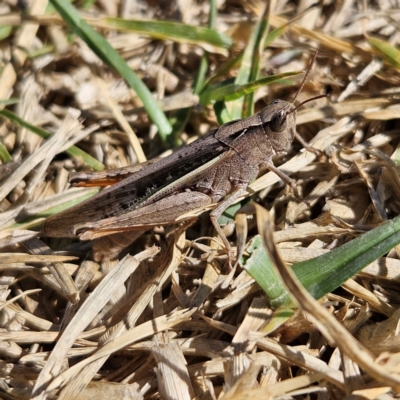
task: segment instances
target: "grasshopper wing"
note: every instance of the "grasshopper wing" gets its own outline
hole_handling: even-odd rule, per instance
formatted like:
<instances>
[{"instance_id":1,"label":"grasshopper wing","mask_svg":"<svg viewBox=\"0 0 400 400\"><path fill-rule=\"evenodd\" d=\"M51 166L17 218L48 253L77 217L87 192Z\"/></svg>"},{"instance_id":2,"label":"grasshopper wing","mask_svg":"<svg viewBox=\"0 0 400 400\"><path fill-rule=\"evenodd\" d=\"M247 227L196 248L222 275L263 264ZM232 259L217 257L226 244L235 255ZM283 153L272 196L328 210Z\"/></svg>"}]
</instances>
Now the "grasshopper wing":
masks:
<instances>
[{"instance_id":1,"label":"grasshopper wing","mask_svg":"<svg viewBox=\"0 0 400 400\"><path fill-rule=\"evenodd\" d=\"M76 226L90 222L94 222L104 219L124 214L146 204L146 201L162 189L172 185L174 181L179 180L229 150L228 146L215 138L215 133L219 130L213 130L203 137L190 144L185 146L168 156L148 165L133 175L106 189L81 203L46 219L42 229L43 233L49 236L64 237L76 237Z\"/></svg>"}]
</instances>

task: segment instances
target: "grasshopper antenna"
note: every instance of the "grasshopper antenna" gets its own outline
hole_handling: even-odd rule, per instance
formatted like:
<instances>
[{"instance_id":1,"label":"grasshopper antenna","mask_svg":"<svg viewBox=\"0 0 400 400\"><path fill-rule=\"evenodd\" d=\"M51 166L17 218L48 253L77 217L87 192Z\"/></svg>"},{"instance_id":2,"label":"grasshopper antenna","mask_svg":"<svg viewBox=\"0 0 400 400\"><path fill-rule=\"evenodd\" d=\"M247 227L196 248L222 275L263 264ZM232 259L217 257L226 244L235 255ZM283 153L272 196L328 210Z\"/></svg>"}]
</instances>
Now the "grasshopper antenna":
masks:
<instances>
[{"instance_id":1,"label":"grasshopper antenna","mask_svg":"<svg viewBox=\"0 0 400 400\"><path fill-rule=\"evenodd\" d=\"M294 104L295 101L299 94L302 90L308 77L313 65L314 65L318 52L319 51L316 51L306 71L305 75L299 88L294 97L292 104ZM288 114L295 112L298 108L311 101L313 101L320 98L327 97L329 97L325 94L315 96L306 100L302 102L298 105L291 111Z\"/></svg>"},{"instance_id":2,"label":"grasshopper antenna","mask_svg":"<svg viewBox=\"0 0 400 400\"><path fill-rule=\"evenodd\" d=\"M294 112L300 107L307 103L315 100L321 98L328 97L328 95L326 94L321 94L305 100L295 107L292 111L288 112L288 114L290 114Z\"/></svg>"},{"instance_id":3,"label":"grasshopper antenna","mask_svg":"<svg viewBox=\"0 0 400 400\"><path fill-rule=\"evenodd\" d=\"M297 97L302 90L304 86L313 65L316 59L318 52L315 52L315 53L306 71L305 75L301 84L299 88L294 97L292 104L294 105L294 103ZM288 114L294 113L297 109L307 103L315 100L321 98L328 97L327 94L321 94L305 100L288 112ZM297 132L295 129L295 136L299 142L303 145L303 147L313 152L319 156L322 154L320 150L315 149L308 145Z\"/></svg>"},{"instance_id":4,"label":"grasshopper antenna","mask_svg":"<svg viewBox=\"0 0 400 400\"><path fill-rule=\"evenodd\" d=\"M302 90L308 77L308 76L315 61L318 53L318 51L316 51L306 71L306 73L300 86L294 97L292 104L294 104L295 101ZM304 103L305 102L301 103L304 104ZM297 110L297 107L296 108Z\"/></svg>"}]
</instances>

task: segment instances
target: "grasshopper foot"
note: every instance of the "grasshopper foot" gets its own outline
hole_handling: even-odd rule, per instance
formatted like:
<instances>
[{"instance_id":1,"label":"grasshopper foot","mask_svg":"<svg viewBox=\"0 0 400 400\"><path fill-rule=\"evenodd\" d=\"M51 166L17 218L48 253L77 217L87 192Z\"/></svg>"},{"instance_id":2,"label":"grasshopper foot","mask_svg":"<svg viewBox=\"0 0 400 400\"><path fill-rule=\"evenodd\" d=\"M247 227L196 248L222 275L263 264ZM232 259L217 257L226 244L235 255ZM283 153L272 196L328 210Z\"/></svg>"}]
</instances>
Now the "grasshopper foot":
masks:
<instances>
[{"instance_id":1,"label":"grasshopper foot","mask_svg":"<svg viewBox=\"0 0 400 400\"><path fill-rule=\"evenodd\" d=\"M321 157L325 154L322 151L311 146L296 132L295 135L296 138L306 150L313 153L317 155L317 157Z\"/></svg>"},{"instance_id":2,"label":"grasshopper foot","mask_svg":"<svg viewBox=\"0 0 400 400\"><path fill-rule=\"evenodd\" d=\"M234 263L235 265L235 253L232 248L228 248L230 249L227 249L228 263L228 268L230 272L233 268Z\"/></svg>"},{"instance_id":3,"label":"grasshopper foot","mask_svg":"<svg viewBox=\"0 0 400 400\"><path fill-rule=\"evenodd\" d=\"M293 194L299 202L303 202L309 208L311 208L311 204L301 196L298 190L298 186L297 182L292 179L288 177L288 179L286 182L290 187Z\"/></svg>"}]
</instances>

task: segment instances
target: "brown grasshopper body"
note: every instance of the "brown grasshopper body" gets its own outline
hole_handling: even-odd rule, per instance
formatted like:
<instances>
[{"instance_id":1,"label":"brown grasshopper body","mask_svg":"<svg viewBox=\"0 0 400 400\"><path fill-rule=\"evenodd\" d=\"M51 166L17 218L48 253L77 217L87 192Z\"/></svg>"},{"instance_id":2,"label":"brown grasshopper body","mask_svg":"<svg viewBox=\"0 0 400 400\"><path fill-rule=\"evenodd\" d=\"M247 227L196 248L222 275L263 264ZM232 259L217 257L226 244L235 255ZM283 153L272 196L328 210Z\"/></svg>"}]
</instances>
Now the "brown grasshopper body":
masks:
<instances>
[{"instance_id":1,"label":"brown grasshopper body","mask_svg":"<svg viewBox=\"0 0 400 400\"><path fill-rule=\"evenodd\" d=\"M275 154L285 154L290 147L295 136L303 145L307 146L296 132L296 109L293 104L282 100L275 100L266 107L252 116L241 120L231 121L212 131L202 138L178 150L169 156L149 163L136 173L122 180L80 204L48 218L43 225L43 231L47 236L70 237L78 237L83 240L89 240L133 230L145 230L152 227L173 224L181 216L199 208L218 203L210 215L211 221L227 249L231 260L230 245L217 221L219 216L244 193L250 181L256 177L260 169L265 167L277 174L281 179L295 189L296 185L294 181L274 166L272 159ZM316 57L315 53L295 98L302 88ZM303 103L325 96L321 95L305 101ZM112 175L119 180L119 171Z\"/></svg>"},{"instance_id":2,"label":"brown grasshopper body","mask_svg":"<svg viewBox=\"0 0 400 400\"><path fill-rule=\"evenodd\" d=\"M228 206L244 193L250 181L254 179L262 167L266 167L278 174L287 183L295 187L295 182L276 168L271 159L276 154L283 154L288 150L296 134L295 126L296 118L295 106L285 101L275 100L261 111L246 119L229 122L210 132L204 137L180 149L171 155L145 167L135 174L106 189L89 199L46 220L42 230L47 236L80 237L83 241L119 232L171 224L181 215L197 208L220 202L211 213L211 222L229 250L229 244L217 222L218 218Z\"/></svg>"}]
</instances>

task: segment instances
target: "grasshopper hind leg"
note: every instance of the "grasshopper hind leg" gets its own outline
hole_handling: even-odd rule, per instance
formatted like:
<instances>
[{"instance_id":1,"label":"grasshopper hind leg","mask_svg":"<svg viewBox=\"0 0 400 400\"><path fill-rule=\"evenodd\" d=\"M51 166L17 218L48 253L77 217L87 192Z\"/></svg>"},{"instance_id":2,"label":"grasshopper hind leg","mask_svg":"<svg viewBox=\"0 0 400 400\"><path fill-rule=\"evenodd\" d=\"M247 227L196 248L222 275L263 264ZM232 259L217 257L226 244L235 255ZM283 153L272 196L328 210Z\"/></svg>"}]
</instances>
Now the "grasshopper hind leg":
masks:
<instances>
[{"instance_id":1,"label":"grasshopper hind leg","mask_svg":"<svg viewBox=\"0 0 400 400\"><path fill-rule=\"evenodd\" d=\"M119 253L125 249L129 246L147 230L142 230L140 231L131 231L121 232L106 236L98 238L93 240L93 246L92 248L94 261L98 262L102 262L118 258Z\"/></svg>"}]
</instances>

